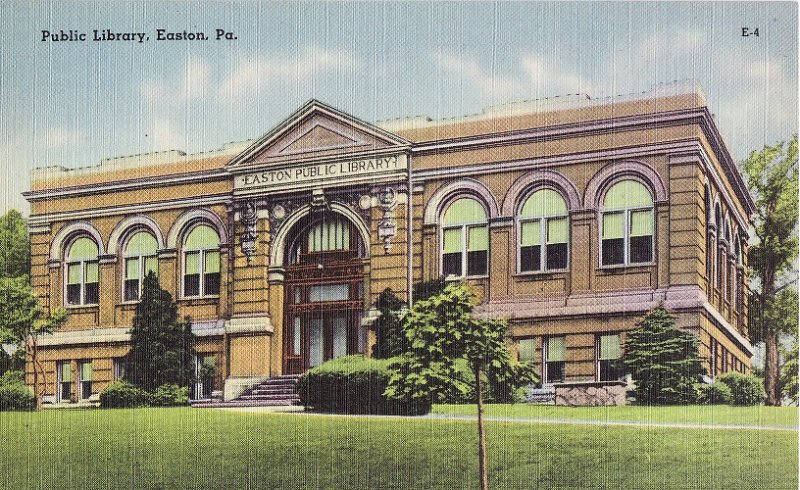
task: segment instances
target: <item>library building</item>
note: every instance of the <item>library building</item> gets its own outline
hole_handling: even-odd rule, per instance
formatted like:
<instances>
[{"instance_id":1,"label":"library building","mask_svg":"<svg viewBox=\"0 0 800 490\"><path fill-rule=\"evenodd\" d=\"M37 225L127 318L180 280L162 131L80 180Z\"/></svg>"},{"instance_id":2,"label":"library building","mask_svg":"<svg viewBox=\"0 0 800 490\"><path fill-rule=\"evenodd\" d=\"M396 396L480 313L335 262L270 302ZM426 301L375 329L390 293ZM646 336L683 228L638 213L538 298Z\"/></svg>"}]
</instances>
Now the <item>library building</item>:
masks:
<instances>
[{"instance_id":1,"label":"library building","mask_svg":"<svg viewBox=\"0 0 800 490\"><path fill-rule=\"evenodd\" d=\"M624 353L626 334L652 309L662 304L675 317L678 328L697 334L703 363L710 378L729 371L749 372L753 349L748 336L746 257L754 203L718 129L703 92L696 85L660 85L649 92L599 99L576 95L489 107L474 115L438 120L422 117L369 123L314 99L260 137L195 155L175 150L101 160L99 165L77 168L49 167L34 170L29 192L33 285L46 312L64 307L70 315L58 332L40 338L39 356L45 375L47 404L93 402L111 382L123 378L132 322L142 291L143 277L152 270L176 301L181 316L190 316L196 340L198 382L192 391L193 399L258 400L258 387L275 380L291 378L327 360L347 354L369 353L375 341L376 298L387 288L412 302L412 284L442 277L470 283L480 298L477 315L508 319L513 350L520 358L534 363L544 386L617 381L616 360ZM33 365L27 364L28 382L33 383Z\"/></svg>"}]
</instances>

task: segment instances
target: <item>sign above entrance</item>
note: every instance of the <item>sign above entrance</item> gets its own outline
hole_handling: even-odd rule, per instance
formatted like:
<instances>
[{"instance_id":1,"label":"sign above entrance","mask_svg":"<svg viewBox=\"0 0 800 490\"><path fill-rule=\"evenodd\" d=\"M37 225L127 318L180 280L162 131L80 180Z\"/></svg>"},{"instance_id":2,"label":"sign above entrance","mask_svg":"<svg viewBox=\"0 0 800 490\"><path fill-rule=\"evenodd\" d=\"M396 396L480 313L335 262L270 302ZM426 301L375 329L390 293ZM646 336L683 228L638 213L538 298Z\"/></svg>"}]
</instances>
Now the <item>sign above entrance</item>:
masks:
<instances>
[{"instance_id":1,"label":"sign above entrance","mask_svg":"<svg viewBox=\"0 0 800 490\"><path fill-rule=\"evenodd\" d=\"M274 168L245 173L235 176L235 189L242 190L260 188L267 188L271 190L287 188L305 187L305 184L317 184L321 181L340 180L344 182L358 181L386 174L391 174L408 169L406 155L390 155L355 160L339 161L301 165L295 165L285 168Z\"/></svg>"}]
</instances>

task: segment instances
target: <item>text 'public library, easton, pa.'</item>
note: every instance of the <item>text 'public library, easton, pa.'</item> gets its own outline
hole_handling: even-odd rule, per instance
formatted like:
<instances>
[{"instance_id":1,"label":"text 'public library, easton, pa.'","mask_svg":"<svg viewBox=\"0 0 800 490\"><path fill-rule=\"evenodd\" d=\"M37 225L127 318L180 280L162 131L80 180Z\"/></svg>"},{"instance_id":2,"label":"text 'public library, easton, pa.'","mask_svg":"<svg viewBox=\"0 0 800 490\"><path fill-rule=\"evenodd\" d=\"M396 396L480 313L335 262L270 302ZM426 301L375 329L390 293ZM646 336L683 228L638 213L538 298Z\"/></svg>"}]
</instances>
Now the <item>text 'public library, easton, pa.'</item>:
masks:
<instances>
[{"instance_id":1,"label":"text 'public library, easton, pa.'","mask_svg":"<svg viewBox=\"0 0 800 490\"><path fill-rule=\"evenodd\" d=\"M46 401L63 403L94 399L110 383L123 375L132 322L145 274L152 270L193 322L199 366L214 366L215 378L195 387L195 398L220 390L228 401L270 377L298 373L340 355L371 352L376 297L386 288L407 299L411 284L440 277L469 282L480 296L479 314L508 319L517 355L536 364L543 383L615 380L615 362L624 348L625 336L648 311L662 303L676 318L677 326L699 335L701 356L709 374L749 370L753 350L748 338L746 257L753 202L718 130L702 92L694 86L662 85L647 93L603 99L570 96L491 107L476 115L436 121L423 117L370 124L313 99L262 137L197 155L171 151L102 160L100 165L75 169L52 167L35 170L26 197L31 204L32 282L45 311L65 306L70 316L60 332L40 338L40 357L47 375Z\"/></svg>"}]
</instances>

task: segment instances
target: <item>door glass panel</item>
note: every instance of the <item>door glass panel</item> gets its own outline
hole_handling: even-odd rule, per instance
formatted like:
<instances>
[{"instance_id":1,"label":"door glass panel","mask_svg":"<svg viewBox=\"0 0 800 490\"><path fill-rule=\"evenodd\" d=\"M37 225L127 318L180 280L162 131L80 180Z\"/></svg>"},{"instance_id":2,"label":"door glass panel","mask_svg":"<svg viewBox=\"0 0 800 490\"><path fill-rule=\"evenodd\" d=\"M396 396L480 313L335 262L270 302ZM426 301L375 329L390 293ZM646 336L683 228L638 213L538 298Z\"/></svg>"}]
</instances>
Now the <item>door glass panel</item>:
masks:
<instances>
[{"instance_id":1,"label":"door glass panel","mask_svg":"<svg viewBox=\"0 0 800 490\"><path fill-rule=\"evenodd\" d=\"M301 351L301 322L300 317L295 317L293 327L293 336L292 355L300 355Z\"/></svg>"},{"instance_id":2,"label":"door glass panel","mask_svg":"<svg viewBox=\"0 0 800 490\"><path fill-rule=\"evenodd\" d=\"M347 323L345 318L341 316L335 316L330 319L333 338L333 358L339 357L347 354Z\"/></svg>"},{"instance_id":3,"label":"door glass panel","mask_svg":"<svg viewBox=\"0 0 800 490\"><path fill-rule=\"evenodd\" d=\"M311 367L319 365L323 362L323 351L324 347L323 340L323 324L321 318L312 318L309 322L309 364Z\"/></svg>"},{"instance_id":4,"label":"door glass panel","mask_svg":"<svg viewBox=\"0 0 800 490\"><path fill-rule=\"evenodd\" d=\"M349 299L349 284L333 284L331 285L327 285L311 286L309 289L309 301L313 302L336 301L343 301Z\"/></svg>"}]
</instances>

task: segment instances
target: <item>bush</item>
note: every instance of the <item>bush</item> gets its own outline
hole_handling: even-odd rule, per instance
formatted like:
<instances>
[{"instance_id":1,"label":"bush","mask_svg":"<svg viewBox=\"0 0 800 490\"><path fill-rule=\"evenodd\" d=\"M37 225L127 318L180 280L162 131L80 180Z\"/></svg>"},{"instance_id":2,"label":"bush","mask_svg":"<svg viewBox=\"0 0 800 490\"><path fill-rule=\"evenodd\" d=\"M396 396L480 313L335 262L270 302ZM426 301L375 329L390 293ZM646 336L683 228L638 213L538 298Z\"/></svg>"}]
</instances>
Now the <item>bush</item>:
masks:
<instances>
[{"instance_id":1,"label":"bush","mask_svg":"<svg viewBox=\"0 0 800 490\"><path fill-rule=\"evenodd\" d=\"M3 373L0 377L0 386L11 384L16 384L25 385L25 377L23 371L19 370L10 370Z\"/></svg>"},{"instance_id":2,"label":"bush","mask_svg":"<svg viewBox=\"0 0 800 490\"><path fill-rule=\"evenodd\" d=\"M720 382L716 382L711 384L696 384L695 387L697 398L697 403L705 405L726 404L731 403L732 397L731 389L725 384Z\"/></svg>"},{"instance_id":3,"label":"bush","mask_svg":"<svg viewBox=\"0 0 800 490\"><path fill-rule=\"evenodd\" d=\"M322 412L360 414L386 414L419 415L429 413L431 406L430 400L394 400L384 396L390 376L389 365L403 361L398 358L384 359L367 358L361 355L353 355L336 358L311 369L301 377L298 386L298 392L302 403L307 408Z\"/></svg>"},{"instance_id":4,"label":"bush","mask_svg":"<svg viewBox=\"0 0 800 490\"><path fill-rule=\"evenodd\" d=\"M151 403L152 395L143 389L124 381L118 381L113 383L100 393L100 406L104 408L129 408L147 406Z\"/></svg>"},{"instance_id":5,"label":"bush","mask_svg":"<svg viewBox=\"0 0 800 490\"><path fill-rule=\"evenodd\" d=\"M21 383L9 383L0 385L0 411L17 410L33 410L36 405L35 396L28 387Z\"/></svg>"},{"instance_id":6,"label":"bush","mask_svg":"<svg viewBox=\"0 0 800 490\"><path fill-rule=\"evenodd\" d=\"M763 384L763 380L754 376L734 372L721 375L717 379L718 383L723 383L728 386L732 394L731 401L734 405L758 405L764 402L766 394Z\"/></svg>"},{"instance_id":7,"label":"bush","mask_svg":"<svg viewBox=\"0 0 800 490\"><path fill-rule=\"evenodd\" d=\"M189 396L188 397L189 392L187 387L180 387L175 384L164 384L155 389L151 397L151 404L155 406L165 406L184 405L188 404Z\"/></svg>"}]
</instances>

